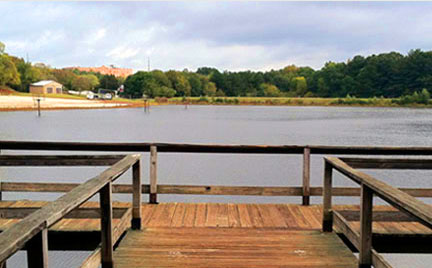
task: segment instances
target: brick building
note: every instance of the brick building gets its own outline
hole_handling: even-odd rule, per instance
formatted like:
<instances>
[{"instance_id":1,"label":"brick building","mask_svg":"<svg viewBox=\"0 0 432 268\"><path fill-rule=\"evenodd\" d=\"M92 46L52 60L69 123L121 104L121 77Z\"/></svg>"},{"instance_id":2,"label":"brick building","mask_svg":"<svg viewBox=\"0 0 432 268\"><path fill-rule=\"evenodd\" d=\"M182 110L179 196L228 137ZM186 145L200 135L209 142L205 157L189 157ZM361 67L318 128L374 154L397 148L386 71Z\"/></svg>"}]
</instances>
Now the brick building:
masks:
<instances>
[{"instance_id":1,"label":"brick building","mask_svg":"<svg viewBox=\"0 0 432 268\"><path fill-rule=\"evenodd\" d=\"M118 68L110 66L109 67L102 65L104 66L98 67L68 67L63 69L69 69L73 70L75 69L84 72L92 72L99 73L105 75L113 75L117 77L122 77L126 78L128 76L133 74L133 70L128 68Z\"/></svg>"}]
</instances>

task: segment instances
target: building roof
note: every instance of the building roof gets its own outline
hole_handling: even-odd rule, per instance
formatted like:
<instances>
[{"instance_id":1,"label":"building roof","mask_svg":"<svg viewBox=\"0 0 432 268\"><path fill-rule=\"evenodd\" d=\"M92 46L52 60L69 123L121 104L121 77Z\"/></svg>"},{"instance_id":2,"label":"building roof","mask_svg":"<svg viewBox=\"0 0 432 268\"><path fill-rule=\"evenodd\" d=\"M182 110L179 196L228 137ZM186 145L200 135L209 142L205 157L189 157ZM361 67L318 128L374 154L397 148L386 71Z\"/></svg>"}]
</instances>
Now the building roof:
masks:
<instances>
[{"instance_id":1,"label":"building roof","mask_svg":"<svg viewBox=\"0 0 432 268\"><path fill-rule=\"evenodd\" d=\"M33 86L43 86L47 85L51 83L57 83L56 81L50 80L44 80L31 84Z\"/></svg>"}]
</instances>

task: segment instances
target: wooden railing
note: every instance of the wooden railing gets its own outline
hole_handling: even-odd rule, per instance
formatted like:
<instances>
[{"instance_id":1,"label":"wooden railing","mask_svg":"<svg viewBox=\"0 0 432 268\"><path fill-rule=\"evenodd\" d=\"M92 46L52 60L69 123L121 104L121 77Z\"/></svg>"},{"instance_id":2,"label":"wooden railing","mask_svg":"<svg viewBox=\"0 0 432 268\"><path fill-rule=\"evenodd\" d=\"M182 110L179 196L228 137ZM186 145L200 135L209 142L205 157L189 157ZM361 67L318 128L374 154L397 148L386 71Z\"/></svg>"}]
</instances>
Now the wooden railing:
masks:
<instances>
[{"instance_id":1,"label":"wooden railing","mask_svg":"<svg viewBox=\"0 0 432 268\"><path fill-rule=\"evenodd\" d=\"M141 194L140 190L141 180L140 154L124 156L6 156L0 156L0 165L7 166L46 166L113 165L100 174L84 183L75 186L67 193L61 197L29 215L0 234L0 267L12 255L25 246L27 250L28 267L48 267L48 229L93 196L99 193L100 199L101 239L101 260L103 268L113 267L113 227L112 220L113 216L112 199L112 183L132 166L132 181L133 197L132 220L131 224L133 229L141 229Z\"/></svg>"},{"instance_id":2,"label":"wooden railing","mask_svg":"<svg viewBox=\"0 0 432 268\"><path fill-rule=\"evenodd\" d=\"M411 195L378 180L367 174L355 169L356 168L375 168L398 169L432 169L432 160L410 159L367 159L345 158L325 157L324 178L323 215L323 232L329 232L333 230L333 223L359 251L359 267L371 267L371 265L378 268L383 267L391 267L372 247L373 196L375 195L386 201L392 206L405 213L415 220L432 229L432 207L420 201ZM360 233L353 229L345 218L340 213L332 210L332 174L333 168L360 185L361 189L360 224Z\"/></svg>"},{"instance_id":3,"label":"wooden railing","mask_svg":"<svg viewBox=\"0 0 432 268\"><path fill-rule=\"evenodd\" d=\"M310 196L321 196L323 192L323 187L310 187L310 175L311 155L315 154L324 155L328 154L333 155L416 155L421 156L432 155L432 147L383 147L361 146L331 146L309 145L277 145L273 146L261 145L225 145L203 144L180 144L158 143L101 143L79 142L39 142L17 141L0 141L0 150L39 150L66 151L93 151L116 152L150 152L151 156L150 163L150 183L142 185L142 193L149 194L151 203L157 203L157 194L181 194L204 195L246 195L269 196L302 196L302 205L310 205ZM244 154L295 154L303 156L303 168L302 185L297 187L264 187L200 185L169 185L157 183L157 153L199 153ZM67 192L74 188L78 184L52 183L34 183L0 182L0 196L2 191ZM360 189L351 187L333 188L333 196L360 196ZM432 189L423 189L403 188L401 190L418 197L432 197ZM131 193L134 189L129 185L113 185L113 193Z\"/></svg>"}]
</instances>

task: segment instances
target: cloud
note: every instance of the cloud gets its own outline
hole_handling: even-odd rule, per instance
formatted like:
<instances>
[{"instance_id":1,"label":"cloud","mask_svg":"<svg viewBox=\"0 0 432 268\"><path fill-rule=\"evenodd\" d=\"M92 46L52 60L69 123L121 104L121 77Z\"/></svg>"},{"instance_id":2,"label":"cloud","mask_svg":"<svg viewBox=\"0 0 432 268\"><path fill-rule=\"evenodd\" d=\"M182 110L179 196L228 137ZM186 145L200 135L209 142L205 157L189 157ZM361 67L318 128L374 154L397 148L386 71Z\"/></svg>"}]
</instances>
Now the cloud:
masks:
<instances>
[{"instance_id":1,"label":"cloud","mask_svg":"<svg viewBox=\"0 0 432 268\"><path fill-rule=\"evenodd\" d=\"M140 49L139 48L135 48L123 46L119 46L121 47L117 47L111 50L107 53L107 57L109 57L115 60L120 60L129 59L135 56L139 53Z\"/></svg>"},{"instance_id":2,"label":"cloud","mask_svg":"<svg viewBox=\"0 0 432 268\"><path fill-rule=\"evenodd\" d=\"M113 64L136 69L147 69L147 57L150 57L152 68L164 69L195 69L201 66L212 66L224 70L265 70L281 68L289 64L306 65L319 68L329 61L343 61L356 55L394 51L405 53L411 49L420 48L426 50L432 49L432 27L430 23L432 12L432 3L365 2L192 2L183 2L0 2L0 41L4 42L8 53L24 57L28 53L32 61L45 62L53 66L62 67L74 65L89 66Z\"/></svg>"}]
</instances>

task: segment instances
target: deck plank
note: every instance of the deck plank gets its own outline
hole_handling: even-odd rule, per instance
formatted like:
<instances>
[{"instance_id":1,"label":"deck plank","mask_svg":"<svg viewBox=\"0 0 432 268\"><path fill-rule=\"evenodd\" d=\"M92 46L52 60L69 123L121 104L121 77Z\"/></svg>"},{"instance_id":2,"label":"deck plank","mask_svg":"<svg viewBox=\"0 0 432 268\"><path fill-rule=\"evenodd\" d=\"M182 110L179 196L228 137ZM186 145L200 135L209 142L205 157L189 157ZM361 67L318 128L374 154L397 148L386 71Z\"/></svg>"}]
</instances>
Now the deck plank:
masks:
<instances>
[{"instance_id":1,"label":"deck plank","mask_svg":"<svg viewBox=\"0 0 432 268\"><path fill-rule=\"evenodd\" d=\"M271 267L314 267L318 268L322 267L351 268L357 267L357 259L334 233L324 234L318 231L295 231L284 229L207 228L148 228L142 231L129 231L114 253L114 261L117 268L169 267Z\"/></svg>"}]
</instances>

